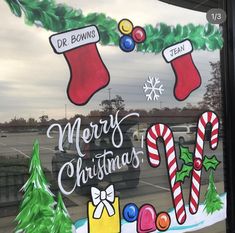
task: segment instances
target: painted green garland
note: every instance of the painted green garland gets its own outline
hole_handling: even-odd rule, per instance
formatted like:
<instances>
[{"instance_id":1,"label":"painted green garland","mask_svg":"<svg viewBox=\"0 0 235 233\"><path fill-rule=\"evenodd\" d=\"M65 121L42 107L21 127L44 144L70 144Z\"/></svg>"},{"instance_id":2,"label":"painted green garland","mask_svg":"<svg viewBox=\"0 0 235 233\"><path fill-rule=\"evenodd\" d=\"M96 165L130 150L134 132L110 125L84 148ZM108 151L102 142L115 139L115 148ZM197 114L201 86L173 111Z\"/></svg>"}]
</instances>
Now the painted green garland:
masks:
<instances>
[{"instance_id":1,"label":"painted green garland","mask_svg":"<svg viewBox=\"0 0 235 233\"><path fill-rule=\"evenodd\" d=\"M117 28L118 24L117 21L109 17L102 13L91 13L85 16L80 9L74 9L64 4L56 4L54 0L5 0L8 4L11 10L16 16L21 17L23 13L25 16L26 23L32 25L34 24L54 32L60 32L85 26L95 24L99 29L102 45L119 45L119 41L120 35ZM223 46L223 40L221 31L216 27L210 24L205 25L197 25L189 24L184 26L178 25L175 27L169 26L163 23L160 23L155 27L151 25L147 25L144 27L146 31L147 37L146 41L143 43L138 45L137 51L153 53L159 53L168 46L186 39L190 39L195 50L206 50L213 51L217 49L221 49Z\"/></svg>"}]
</instances>

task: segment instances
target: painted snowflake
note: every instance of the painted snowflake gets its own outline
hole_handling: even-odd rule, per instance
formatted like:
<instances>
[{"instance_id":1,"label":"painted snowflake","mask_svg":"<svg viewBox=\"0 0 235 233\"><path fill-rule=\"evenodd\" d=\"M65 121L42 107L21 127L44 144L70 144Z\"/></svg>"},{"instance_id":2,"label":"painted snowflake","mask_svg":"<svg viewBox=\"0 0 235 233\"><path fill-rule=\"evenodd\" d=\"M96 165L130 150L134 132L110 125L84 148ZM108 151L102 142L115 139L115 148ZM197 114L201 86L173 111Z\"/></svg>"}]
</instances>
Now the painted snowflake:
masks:
<instances>
[{"instance_id":1,"label":"painted snowflake","mask_svg":"<svg viewBox=\"0 0 235 233\"><path fill-rule=\"evenodd\" d=\"M163 91L164 91L163 86L160 81L159 78L149 76L143 87L143 89L145 93L147 100L148 101L155 101L159 99L160 95L162 95Z\"/></svg>"}]
</instances>

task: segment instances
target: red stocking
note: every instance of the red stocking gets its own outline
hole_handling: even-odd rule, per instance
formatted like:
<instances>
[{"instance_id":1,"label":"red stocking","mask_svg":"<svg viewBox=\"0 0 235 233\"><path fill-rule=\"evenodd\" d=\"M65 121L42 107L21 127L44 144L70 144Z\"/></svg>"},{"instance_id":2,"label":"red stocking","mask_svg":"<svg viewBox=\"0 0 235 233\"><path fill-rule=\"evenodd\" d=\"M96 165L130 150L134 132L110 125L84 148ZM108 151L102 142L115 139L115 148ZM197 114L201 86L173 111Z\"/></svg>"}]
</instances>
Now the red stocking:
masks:
<instances>
[{"instance_id":1,"label":"red stocking","mask_svg":"<svg viewBox=\"0 0 235 233\"><path fill-rule=\"evenodd\" d=\"M99 36L97 28L94 26L84 28L70 31L54 35L49 39L56 53L63 53L68 63L70 70L70 81L68 85L67 92L69 98L71 102L77 105L82 105L86 104L93 95L98 91L108 85L110 79L109 77L109 73L102 60L97 49L96 44L99 40Z\"/></svg>"},{"instance_id":2,"label":"red stocking","mask_svg":"<svg viewBox=\"0 0 235 233\"><path fill-rule=\"evenodd\" d=\"M178 43L167 48L163 51L163 56L166 61L166 62L171 63L171 65L174 71L176 78L176 82L174 90L174 94L176 99L180 101L182 101L186 99L194 90L200 87L201 83L201 78L199 72L196 67L192 59L192 55L191 54L193 50L191 42L189 40L185 40L185 41Z\"/></svg>"}]
</instances>

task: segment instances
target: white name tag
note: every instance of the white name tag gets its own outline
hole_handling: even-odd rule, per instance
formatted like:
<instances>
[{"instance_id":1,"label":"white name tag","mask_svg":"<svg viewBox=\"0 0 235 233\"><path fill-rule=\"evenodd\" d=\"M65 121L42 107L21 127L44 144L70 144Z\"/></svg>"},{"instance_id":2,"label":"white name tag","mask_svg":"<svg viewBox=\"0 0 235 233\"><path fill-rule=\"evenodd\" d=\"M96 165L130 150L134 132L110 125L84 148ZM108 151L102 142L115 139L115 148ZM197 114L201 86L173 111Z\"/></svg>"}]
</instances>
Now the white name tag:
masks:
<instances>
[{"instance_id":1,"label":"white name tag","mask_svg":"<svg viewBox=\"0 0 235 233\"><path fill-rule=\"evenodd\" d=\"M185 41L178 43L167 48L163 51L163 56L168 63L177 58L181 56L192 52L193 50L193 48L191 42L189 40L185 40Z\"/></svg>"},{"instance_id":2,"label":"white name tag","mask_svg":"<svg viewBox=\"0 0 235 233\"><path fill-rule=\"evenodd\" d=\"M50 37L50 42L55 52L56 53L60 54L78 47L80 47L84 45L98 42L100 39L98 30L96 26L90 26L79 29L77 29L61 33L55 34Z\"/></svg>"}]
</instances>

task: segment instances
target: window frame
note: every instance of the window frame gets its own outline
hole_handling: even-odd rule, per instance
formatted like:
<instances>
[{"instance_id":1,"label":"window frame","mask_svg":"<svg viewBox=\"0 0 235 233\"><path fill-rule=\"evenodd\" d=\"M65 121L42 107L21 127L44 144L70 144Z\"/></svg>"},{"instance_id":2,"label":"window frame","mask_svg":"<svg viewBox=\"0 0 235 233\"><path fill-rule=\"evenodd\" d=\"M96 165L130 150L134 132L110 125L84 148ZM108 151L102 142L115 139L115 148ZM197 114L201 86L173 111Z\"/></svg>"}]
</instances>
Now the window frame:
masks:
<instances>
[{"instance_id":1,"label":"window frame","mask_svg":"<svg viewBox=\"0 0 235 233\"><path fill-rule=\"evenodd\" d=\"M235 149L233 145L235 144L235 137L233 132L235 132L235 123L233 119L235 119L235 91L234 93L235 85L235 27L235 0L223 0L220 7L224 9L227 13L227 21L223 24L224 47L221 52L221 61L222 81L223 98L224 128L224 134L225 138L224 143L224 167L225 179L224 183L227 194L227 233L235 233L235 170L234 168L235 160L234 153L235 155Z\"/></svg>"}]
</instances>

